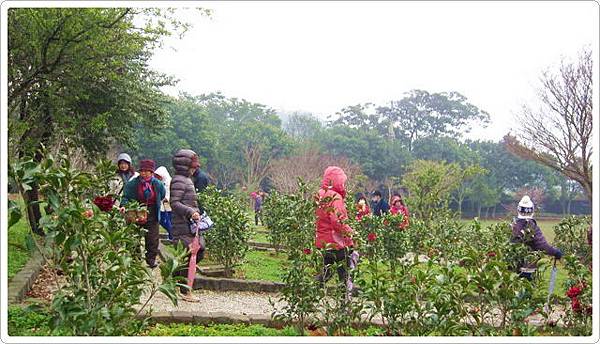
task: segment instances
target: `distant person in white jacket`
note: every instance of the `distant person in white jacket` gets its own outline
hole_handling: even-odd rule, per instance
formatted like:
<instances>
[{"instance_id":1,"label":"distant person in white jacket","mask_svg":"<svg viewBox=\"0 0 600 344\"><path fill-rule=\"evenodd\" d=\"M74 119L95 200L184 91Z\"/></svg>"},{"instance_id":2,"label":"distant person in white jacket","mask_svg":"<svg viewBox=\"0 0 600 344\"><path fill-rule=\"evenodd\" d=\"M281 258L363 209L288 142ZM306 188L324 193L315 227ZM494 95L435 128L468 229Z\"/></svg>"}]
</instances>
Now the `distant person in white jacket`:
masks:
<instances>
[{"instance_id":1,"label":"distant person in white jacket","mask_svg":"<svg viewBox=\"0 0 600 344\"><path fill-rule=\"evenodd\" d=\"M168 233L168 239L171 240L173 239L172 232L172 225L171 221L172 209L170 205L170 191L171 177L168 171L164 166L159 166L154 173L157 178L162 181L165 186L166 190L166 194L161 206L160 213L161 211L161 219L160 223L162 227L166 229Z\"/></svg>"}]
</instances>

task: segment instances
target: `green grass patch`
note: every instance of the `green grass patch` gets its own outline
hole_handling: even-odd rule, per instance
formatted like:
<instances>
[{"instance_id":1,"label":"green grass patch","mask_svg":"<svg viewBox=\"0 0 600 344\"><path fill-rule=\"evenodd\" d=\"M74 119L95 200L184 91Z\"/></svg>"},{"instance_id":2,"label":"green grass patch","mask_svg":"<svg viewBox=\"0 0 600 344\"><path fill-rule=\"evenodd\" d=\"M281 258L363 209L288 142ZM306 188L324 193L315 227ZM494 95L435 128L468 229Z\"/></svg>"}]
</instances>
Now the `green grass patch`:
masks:
<instances>
[{"instance_id":1,"label":"green grass patch","mask_svg":"<svg viewBox=\"0 0 600 344\"><path fill-rule=\"evenodd\" d=\"M264 233L256 233L252 236L251 240L256 242L265 243L269 243L268 235Z\"/></svg>"},{"instance_id":2,"label":"green grass patch","mask_svg":"<svg viewBox=\"0 0 600 344\"><path fill-rule=\"evenodd\" d=\"M286 272L287 260L286 255L283 253L276 254L272 252L249 250L246 256L244 263L240 266L236 268L236 276L249 280L260 280L282 282L282 275Z\"/></svg>"},{"instance_id":3,"label":"green grass patch","mask_svg":"<svg viewBox=\"0 0 600 344\"><path fill-rule=\"evenodd\" d=\"M21 270L32 256L36 249L26 216L26 212L22 198L18 197L16 201L21 208L22 216L18 222L8 230L8 278L9 280Z\"/></svg>"},{"instance_id":4,"label":"green grass patch","mask_svg":"<svg viewBox=\"0 0 600 344\"><path fill-rule=\"evenodd\" d=\"M31 311L25 308L14 306L8 307L8 332L9 336L47 336L51 335L51 330L49 326L50 316L42 311Z\"/></svg>"},{"instance_id":5,"label":"green grass patch","mask_svg":"<svg viewBox=\"0 0 600 344\"><path fill-rule=\"evenodd\" d=\"M291 327L286 327L282 329L269 328L262 325L225 324L203 325L175 324L156 324L149 329L144 335L151 336L296 336L298 335L295 329Z\"/></svg>"},{"instance_id":6,"label":"green grass patch","mask_svg":"<svg viewBox=\"0 0 600 344\"><path fill-rule=\"evenodd\" d=\"M536 219L536 220L546 239L551 244L554 239L555 234L554 232L554 228L561 220L556 220ZM487 227L499 223L503 222L505 221L493 220L479 220L483 227ZM472 219L460 219L465 225L473 221Z\"/></svg>"}]
</instances>

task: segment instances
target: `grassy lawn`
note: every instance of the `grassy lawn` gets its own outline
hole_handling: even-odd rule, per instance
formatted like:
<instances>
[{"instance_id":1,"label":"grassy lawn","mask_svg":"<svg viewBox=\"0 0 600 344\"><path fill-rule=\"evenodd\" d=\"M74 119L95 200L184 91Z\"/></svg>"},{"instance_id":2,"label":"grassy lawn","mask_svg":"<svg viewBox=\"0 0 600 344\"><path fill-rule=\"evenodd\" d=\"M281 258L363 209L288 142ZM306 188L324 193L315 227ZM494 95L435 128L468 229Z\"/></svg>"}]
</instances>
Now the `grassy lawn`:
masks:
<instances>
[{"instance_id":1,"label":"grassy lawn","mask_svg":"<svg viewBox=\"0 0 600 344\"><path fill-rule=\"evenodd\" d=\"M281 329L266 327L262 325L228 324L214 324L206 325L184 324L153 324L144 329L139 335L144 336L299 336L297 330L293 327L287 326ZM61 335L59 334L52 334L49 324L50 318L46 310L32 312L24 308L14 306L8 308L8 332L10 336L42 336ZM351 335L356 336L370 336L382 333L382 329L370 325L368 328L359 330L351 330Z\"/></svg>"},{"instance_id":2,"label":"grassy lawn","mask_svg":"<svg viewBox=\"0 0 600 344\"><path fill-rule=\"evenodd\" d=\"M264 233L256 233L252 236L251 240L257 242L265 243L269 243L268 235Z\"/></svg>"},{"instance_id":3,"label":"grassy lawn","mask_svg":"<svg viewBox=\"0 0 600 344\"><path fill-rule=\"evenodd\" d=\"M22 217L19 222L14 225L8 232L8 278L9 280L22 269L32 255L35 249L26 215L24 204L22 199L19 197L15 200L21 208L22 213Z\"/></svg>"},{"instance_id":4,"label":"grassy lawn","mask_svg":"<svg viewBox=\"0 0 600 344\"><path fill-rule=\"evenodd\" d=\"M247 252L245 260L241 265L236 268L234 278L238 278L250 280L278 281L282 281L282 274L287 270L285 269L287 256L283 253L276 254L272 252L251 250ZM207 256L198 265L202 267L219 264L210 258L210 246L207 250ZM174 247L166 244L165 247L171 254L174 254Z\"/></svg>"},{"instance_id":5,"label":"grassy lawn","mask_svg":"<svg viewBox=\"0 0 600 344\"><path fill-rule=\"evenodd\" d=\"M251 280L282 281L282 276L286 270L287 259L284 253L275 254L270 252L262 251L249 250L246 256L245 262L236 270L236 276Z\"/></svg>"},{"instance_id":6,"label":"grassy lawn","mask_svg":"<svg viewBox=\"0 0 600 344\"><path fill-rule=\"evenodd\" d=\"M298 335L295 329L291 327L286 327L282 329L269 328L262 325L224 324L217 324L205 326L201 325L175 324L156 324L148 329L143 335L150 336L296 336Z\"/></svg>"},{"instance_id":7,"label":"grassy lawn","mask_svg":"<svg viewBox=\"0 0 600 344\"><path fill-rule=\"evenodd\" d=\"M557 220L547 220L544 219L540 220L536 220L545 237L548 242L552 243L554 236L554 227L561 221ZM479 220L483 227L486 227L503 221L491 220ZM470 223L473 219L462 219L461 221L464 223Z\"/></svg>"}]
</instances>

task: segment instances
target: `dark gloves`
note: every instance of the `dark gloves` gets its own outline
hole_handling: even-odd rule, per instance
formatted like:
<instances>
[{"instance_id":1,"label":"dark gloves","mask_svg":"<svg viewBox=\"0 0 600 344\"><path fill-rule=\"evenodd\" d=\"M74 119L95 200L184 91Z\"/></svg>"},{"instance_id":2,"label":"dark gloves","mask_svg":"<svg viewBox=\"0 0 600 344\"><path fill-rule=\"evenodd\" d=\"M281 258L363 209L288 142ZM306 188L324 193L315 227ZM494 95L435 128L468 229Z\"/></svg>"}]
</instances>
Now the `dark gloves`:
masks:
<instances>
[{"instance_id":1,"label":"dark gloves","mask_svg":"<svg viewBox=\"0 0 600 344\"><path fill-rule=\"evenodd\" d=\"M562 251L559 249L557 249L557 251L555 255L556 260L557 259L561 259L563 255Z\"/></svg>"}]
</instances>

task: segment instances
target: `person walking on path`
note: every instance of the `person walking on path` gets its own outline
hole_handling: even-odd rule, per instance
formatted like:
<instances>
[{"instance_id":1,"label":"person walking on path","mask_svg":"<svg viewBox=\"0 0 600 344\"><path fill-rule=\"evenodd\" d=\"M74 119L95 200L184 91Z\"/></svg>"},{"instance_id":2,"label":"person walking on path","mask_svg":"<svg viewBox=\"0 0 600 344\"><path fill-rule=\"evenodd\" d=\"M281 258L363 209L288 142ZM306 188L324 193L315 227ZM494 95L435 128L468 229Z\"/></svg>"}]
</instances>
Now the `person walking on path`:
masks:
<instances>
[{"instance_id":1,"label":"person walking on path","mask_svg":"<svg viewBox=\"0 0 600 344\"><path fill-rule=\"evenodd\" d=\"M109 184L110 194L116 196L115 206L119 206L119 199L122 195L126 184L131 180L139 175L135 170L133 166L131 157L126 153L120 153L117 157L117 170L115 174L115 177L110 180Z\"/></svg>"},{"instance_id":2,"label":"person walking on path","mask_svg":"<svg viewBox=\"0 0 600 344\"><path fill-rule=\"evenodd\" d=\"M263 224L264 224L262 220L262 210L263 198L263 194L260 190L255 194L254 199L254 203L255 221L255 225L258 226L259 224L259 219L262 225Z\"/></svg>"},{"instance_id":3,"label":"person walking on path","mask_svg":"<svg viewBox=\"0 0 600 344\"><path fill-rule=\"evenodd\" d=\"M544 236L535 219L533 219L534 211L534 205L529 196L525 195L519 203L517 208L518 212L517 218L513 220L512 227L512 232L511 243L521 243L527 245L533 251L542 251L558 260L562 258L562 253L559 249L548 244ZM523 262L519 268L519 276L532 281L532 274L536 271L537 267L536 262Z\"/></svg>"},{"instance_id":4,"label":"person walking on path","mask_svg":"<svg viewBox=\"0 0 600 344\"><path fill-rule=\"evenodd\" d=\"M145 235L146 262L150 268L156 267L156 256L158 255L159 237L160 208L166 193L166 189L161 181L154 177L155 163L153 160L140 160L140 175L132 179L125 185L122 205L126 204L131 200L135 200L146 206L147 212L146 222L142 225L147 231Z\"/></svg>"},{"instance_id":5,"label":"person walking on path","mask_svg":"<svg viewBox=\"0 0 600 344\"><path fill-rule=\"evenodd\" d=\"M334 166L329 166L325 170L320 190L317 195L318 203L316 210L316 248L325 249L325 253L323 257L324 267L323 271L315 278L323 285L333 276L332 268L334 264L338 264L337 272L340 281L347 289L349 281L348 270L350 263L351 252L354 245L352 238L353 230L349 225L343 222L348 219L347 212L344 201L346 194L345 184L347 177L345 173L340 167Z\"/></svg>"},{"instance_id":6,"label":"person walking on path","mask_svg":"<svg viewBox=\"0 0 600 344\"><path fill-rule=\"evenodd\" d=\"M402 198L399 194L397 194L392 197L392 206L390 209L390 213L394 215L402 215L403 217L402 223L399 226L400 229L405 229L408 227L409 223L409 211Z\"/></svg>"},{"instance_id":7,"label":"person walking on path","mask_svg":"<svg viewBox=\"0 0 600 344\"><path fill-rule=\"evenodd\" d=\"M198 156L194 151L187 149L180 149L174 156L172 161L175 173L171 181L170 190L170 202L172 209L172 225L173 241L175 245L181 242L186 247L190 248L197 234L200 247L196 254L196 262L200 262L203 258L206 244L204 237L197 231L193 232L190 224L196 223L201 217L202 212L197 202L196 191L193 180L191 178L195 172L200 167ZM180 269L173 274L187 279L189 262L191 257L188 256ZM190 302L196 302L199 300L193 297L189 289L185 287L181 286L180 291L183 300Z\"/></svg>"},{"instance_id":8,"label":"person walking on path","mask_svg":"<svg viewBox=\"0 0 600 344\"><path fill-rule=\"evenodd\" d=\"M390 209L388 204L382 197L382 193L378 190L377 190L373 192L372 197L372 202L371 208L374 216L380 216L385 213L389 212Z\"/></svg>"},{"instance_id":9,"label":"person walking on path","mask_svg":"<svg viewBox=\"0 0 600 344\"><path fill-rule=\"evenodd\" d=\"M165 166L160 166L155 170L155 175L158 179L162 181L165 187L166 191L165 197L161 204L160 213L160 225L167 231L169 240L173 240L172 229L172 209L170 205L170 191L171 177L168 171Z\"/></svg>"}]
</instances>

